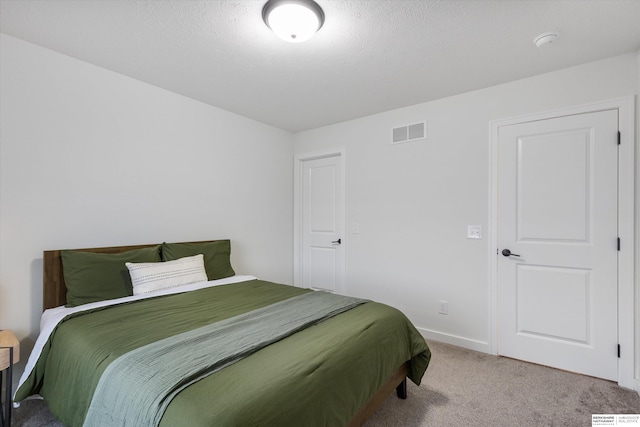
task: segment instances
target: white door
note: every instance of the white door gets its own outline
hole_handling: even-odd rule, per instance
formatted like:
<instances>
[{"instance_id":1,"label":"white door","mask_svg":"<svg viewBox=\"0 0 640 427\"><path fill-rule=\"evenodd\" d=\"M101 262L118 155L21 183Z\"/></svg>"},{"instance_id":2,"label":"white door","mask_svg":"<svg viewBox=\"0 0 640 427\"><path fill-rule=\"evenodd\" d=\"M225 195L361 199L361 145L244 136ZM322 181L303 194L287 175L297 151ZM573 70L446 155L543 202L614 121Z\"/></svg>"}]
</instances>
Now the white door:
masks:
<instances>
[{"instance_id":1,"label":"white door","mask_svg":"<svg viewBox=\"0 0 640 427\"><path fill-rule=\"evenodd\" d=\"M302 286L344 294L344 190L342 164L340 155L327 157L307 160L302 162L301 187L302 216L301 220L302 236Z\"/></svg>"},{"instance_id":2,"label":"white door","mask_svg":"<svg viewBox=\"0 0 640 427\"><path fill-rule=\"evenodd\" d=\"M503 126L498 131L498 289L498 354L510 357L612 380L618 380L617 277L618 239L617 225L618 110L608 110Z\"/></svg>"}]
</instances>

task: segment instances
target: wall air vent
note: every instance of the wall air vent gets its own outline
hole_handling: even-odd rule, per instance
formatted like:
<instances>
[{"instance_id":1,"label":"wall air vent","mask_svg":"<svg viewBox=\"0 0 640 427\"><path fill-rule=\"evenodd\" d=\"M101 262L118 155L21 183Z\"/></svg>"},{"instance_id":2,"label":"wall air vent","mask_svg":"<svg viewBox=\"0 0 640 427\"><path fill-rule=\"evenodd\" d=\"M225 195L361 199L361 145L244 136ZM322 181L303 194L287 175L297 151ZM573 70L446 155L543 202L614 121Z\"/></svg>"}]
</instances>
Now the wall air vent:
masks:
<instances>
[{"instance_id":1,"label":"wall air vent","mask_svg":"<svg viewBox=\"0 0 640 427\"><path fill-rule=\"evenodd\" d=\"M421 140L426 139L426 122L422 122L414 124L398 127L392 129L392 139L391 143L396 144Z\"/></svg>"}]
</instances>

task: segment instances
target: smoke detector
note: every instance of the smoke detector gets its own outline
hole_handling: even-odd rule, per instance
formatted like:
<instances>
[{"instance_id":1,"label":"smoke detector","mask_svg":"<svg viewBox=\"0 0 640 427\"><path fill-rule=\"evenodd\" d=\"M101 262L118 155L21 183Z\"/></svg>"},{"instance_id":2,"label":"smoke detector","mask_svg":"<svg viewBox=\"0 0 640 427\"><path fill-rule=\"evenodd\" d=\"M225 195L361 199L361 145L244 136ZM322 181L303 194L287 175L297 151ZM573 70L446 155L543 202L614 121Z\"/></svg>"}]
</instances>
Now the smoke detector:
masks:
<instances>
[{"instance_id":1,"label":"smoke detector","mask_svg":"<svg viewBox=\"0 0 640 427\"><path fill-rule=\"evenodd\" d=\"M558 39L559 35L557 32L553 31L549 31L541 34L537 36L533 39L533 43L537 46L536 47L540 48L548 44L550 44L554 42Z\"/></svg>"}]
</instances>

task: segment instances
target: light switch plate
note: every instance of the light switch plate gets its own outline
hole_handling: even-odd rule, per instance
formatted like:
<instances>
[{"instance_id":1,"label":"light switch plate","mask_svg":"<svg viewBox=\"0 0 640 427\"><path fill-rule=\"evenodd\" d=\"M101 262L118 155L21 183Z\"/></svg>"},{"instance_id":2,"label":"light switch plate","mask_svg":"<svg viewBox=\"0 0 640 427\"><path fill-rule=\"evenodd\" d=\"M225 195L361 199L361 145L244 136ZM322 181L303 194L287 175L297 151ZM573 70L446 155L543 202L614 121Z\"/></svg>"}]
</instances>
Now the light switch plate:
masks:
<instances>
[{"instance_id":1,"label":"light switch plate","mask_svg":"<svg viewBox=\"0 0 640 427\"><path fill-rule=\"evenodd\" d=\"M482 227L480 226L474 226L471 225L467 226L467 235L468 239L482 239Z\"/></svg>"}]
</instances>

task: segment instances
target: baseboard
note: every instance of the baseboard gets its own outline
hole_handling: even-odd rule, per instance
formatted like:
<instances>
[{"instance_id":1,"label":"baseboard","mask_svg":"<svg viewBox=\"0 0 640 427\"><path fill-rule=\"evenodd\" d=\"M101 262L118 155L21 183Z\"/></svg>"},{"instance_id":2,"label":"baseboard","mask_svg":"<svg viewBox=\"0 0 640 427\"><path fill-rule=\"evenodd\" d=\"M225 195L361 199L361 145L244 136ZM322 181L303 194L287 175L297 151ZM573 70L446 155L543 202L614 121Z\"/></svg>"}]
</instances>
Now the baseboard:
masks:
<instances>
[{"instance_id":1,"label":"baseboard","mask_svg":"<svg viewBox=\"0 0 640 427\"><path fill-rule=\"evenodd\" d=\"M417 328L418 330L426 340L431 340L454 345L476 351L491 354L491 349L489 343L468 338L422 328Z\"/></svg>"}]
</instances>

